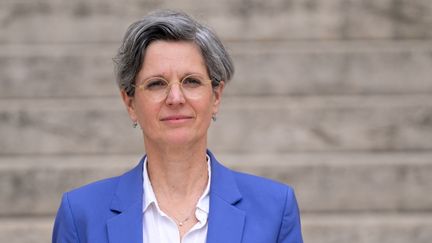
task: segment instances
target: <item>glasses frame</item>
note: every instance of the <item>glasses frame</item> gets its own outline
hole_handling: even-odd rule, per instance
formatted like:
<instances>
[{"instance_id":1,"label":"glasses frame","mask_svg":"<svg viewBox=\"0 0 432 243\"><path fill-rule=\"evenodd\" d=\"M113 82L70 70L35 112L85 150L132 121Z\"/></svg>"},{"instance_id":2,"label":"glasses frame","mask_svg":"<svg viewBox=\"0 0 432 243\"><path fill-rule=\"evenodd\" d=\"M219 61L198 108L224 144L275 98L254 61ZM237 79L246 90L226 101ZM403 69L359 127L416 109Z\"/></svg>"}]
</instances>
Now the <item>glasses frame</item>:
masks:
<instances>
[{"instance_id":1,"label":"glasses frame","mask_svg":"<svg viewBox=\"0 0 432 243\"><path fill-rule=\"evenodd\" d=\"M189 98L197 98L195 97L189 97L184 90L183 86L182 85L185 80L189 78L194 77L204 83L201 85L206 85L210 84L213 89L214 80L207 78L203 78L201 75L197 74L190 74L185 76L182 79L170 82L165 78L160 76L156 76L150 77L144 80L137 85L132 83L132 87L144 91L149 91L145 88L151 79L152 80L156 79L159 80L163 80L168 85L164 92L164 95L160 96L163 98L157 99L150 99L158 102L166 99L171 91L173 85L177 83L184 97Z\"/></svg>"}]
</instances>

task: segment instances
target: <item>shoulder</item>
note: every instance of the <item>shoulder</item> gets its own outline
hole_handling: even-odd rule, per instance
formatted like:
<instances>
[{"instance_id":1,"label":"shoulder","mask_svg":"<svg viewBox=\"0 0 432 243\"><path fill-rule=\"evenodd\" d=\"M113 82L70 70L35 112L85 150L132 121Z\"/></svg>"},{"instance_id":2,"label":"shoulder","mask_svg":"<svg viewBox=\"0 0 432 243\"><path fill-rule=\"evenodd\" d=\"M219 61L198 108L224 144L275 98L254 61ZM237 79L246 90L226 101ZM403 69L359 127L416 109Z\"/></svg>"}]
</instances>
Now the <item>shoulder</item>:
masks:
<instances>
[{"instance_id":1,"label":"shoulder","mask_svg":"<svg viewBox=\"0 0 432 243\"><path fill-rule=\"evenodd\" d=\"M100 227L100 222L106 219L110 203L112 199L113 188L115 188L118 183L118 177L115 177L107 179L101 180L72 190L63 194L62 200L56 216L53 232L53 242L78 242L85 233L87 227Z\"/></svg>"},{"instance_id":2,"label":"shoulder","mask_svg":"<svg viewBox=\"0 0 432 243\"><path fill-rule=\"evenodd\" d=\"M290 186L274 180L258 176L231 170L236 184L239 191L243 198L238 202L236 206L247 214L248 220L246 227L248 230L247 237L263 237L263 234L275 243L275 237L279 239L277 242L301 242L301 231L299 211L293 188ZM256 225L260 225L260 228L266 230L261 231L262 235L258 235L252 230Z\"/></svg>"},{"instance_id":3,"label":"shoulder","mask_svg":"<svg viewBox=\"0 0 432 243\"><path fill-rule=\"evenodd\" d=\"M83 222L92 222L93 225L99 219L103 220L110 215L110 208L120 177L113 177L94 182L69 191L63 194L61 205L58 214L62 211L67 210L70 215L76 220Z\"/></svg>"},{"instance_id":4,"label":"shoulder","mask_svg":"<svg viewBox=\"0 0 432 243\"><path fill-rule=\"evenodd\" d=\"M106 225L106 221L118 214L119 205L124 202L126 206L129 205L130 200L139 200L139 191L142 187L139 183L142 177L141 175L142 163L140 162L135 168L119 176L101 180L88 184L64 193L61 203L56 216L53 233L53 242L74 242L83 241L88 238L101 239L105 236ZM123 201L118 197L123 195L130 195Z\"/></svg>"},{"instance_id":5,"label":"shoulder","mask_svg":"<svg viewBox=\"0 0 432 243\"><path fill-rule=\"evenodd\" d=\"M82 204L91 203L89 204L95 205L95 202L102 203L111 203L114 196L118 191L129 191L136 188L140 188L140 185L133 185L137 182L139 182L142 177L142 161L137 166L130 170L118 176L108 178L96 181L72 190L66 193L65 194L71 203Z\"/></svg>"},{"instance_id":6,"label":"shoulder","mask_svg":"<svg viewBox=\"0 0 432 243\"><path fill-rule=\"evenodd\" d=\"M93 182L77 188L71 190L65 193L69 201L77 202L82 201L93 201L97 200L99 201L106 197L111 197L114 192L119 180L120 176L113 177L104 179Z\"/></svg>"},{"instance_id":7,"label":"shoulder","mask_svg":"<svg viewBox=\"0 0 432 243\"><path fill-rule=\"evenodd\" d=\"M279 202L285 202L288 198L293 196L294 192L291 186L271 179L259 176L241 172L231 170L237 183L237 185L241 193L245 197L249 197L263 200L267 202L272 202L270 201Z\"/></svg>"},{"instance_id":8,"label":"shoulder","mask_svg":"<svg viewBox=\"0 0 432 243\"><path fill-rule=\"evenodd\" d=\"M259 176L233 170L225 166L221 163L209 152L212 162L212 184L214 184L215 194L223 194L228 198L235 194L234 198L241 197L242 201L254 203L257 205L280 204L286 201L288 196L293 193L293 189L289 185L270 179Z\"/></svg>"}]
</instances>

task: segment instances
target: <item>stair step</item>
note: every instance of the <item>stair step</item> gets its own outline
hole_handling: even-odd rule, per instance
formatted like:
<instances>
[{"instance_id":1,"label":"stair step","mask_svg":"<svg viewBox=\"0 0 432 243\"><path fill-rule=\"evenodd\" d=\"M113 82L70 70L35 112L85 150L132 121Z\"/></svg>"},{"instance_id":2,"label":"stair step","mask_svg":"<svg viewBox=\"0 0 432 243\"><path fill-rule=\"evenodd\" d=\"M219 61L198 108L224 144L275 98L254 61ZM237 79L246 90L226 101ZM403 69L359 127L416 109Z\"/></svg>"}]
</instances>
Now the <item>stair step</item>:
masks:
<instances>
[{"instance_id":1,"label":"stair step","mask_svg":"<svg viewBox=\"0 0 432 243\"><path fill-rule=\"evenodd\" d=\"M114 0L81 1L54 1L50 0L14 1L0 1L0 8L2 15L2 34L0 38L0 42L65 42L69 41L80 42L86 41L97 42L106 42L119 41L127 26L150 11L157 8L179 8L196 16L216 30L223 38L236 40L247 39L259 39L263 40L274 39L346 39L355 38L388 39L392 38L401 39L425 38L431 36L430 19L426 16L431 16L432 10L428 1L416 0L409 1L409 5L403 5L393 1L375 2L366 4L359 2L347 2L343 0L330 1L322 0L307 2L300 0L285 1L271 0L263 2L250 2L246 3L226 0L215 3L197 4L192 1L184 0L173 3L167 0L142 2L138 0L130 0L120 3ZM398 18L394 17L396 13Z\"/></svg>"},{"instance_id":2,"label":"stair step","mask_svg":"<svg viewBox=\"0 0 432 243\"><path fill-rule=\"evenodd\" d=\"M430 41L381 42L365 41L337 42L323 41L321 42L277 42L273 43L261 42L239 42L228 43L228 48L232 53L236 69L234 78L226 89L226 96L272 96L295 95L385 94L402 94L427 93L432 91L432 82L430 82L432 61L429 54L432 50ZM0 98L75 97L92 97L105 96L120 97L115 81L112 59L119 44L85 44L21 45L5 45L0 48L0 69L1 81Z\"/></svg>"},{"instance_id":3,"label":"stair step","mask_svg":"<svg viewBox=\"0 0 432 243\"><path fill-rule=\"evenodd\" d=\"M218 159L228 166L237 170L267 177L292 185L295 189L301 210L306 213L327 212L325 213L344 212L427 212L432 210L432 198L428 192L432 186L432 153L341 154L225 154L216 152ZM99 179L120 174L136 165L141 157L132 155L112 155L108 156L37 156L0 158L0 216L20 216L53 214L58 208L62 193L71 189Z\"/></svg>"},{"instance_id":4,"label":"stair step","mask_svg":"<svg viewBox=\"0 0 432 243\"><path fill-rule=\"evenodd\" d=\"M326 215L302 214L302 225L304 242L325 243L356 242L381 243L429 243L432 236L432 215L428 214L418 215L414 214L402 215L382 215L378 214L362 215L358 215L354 214L350 215L343 214L339 215ZM45 218L0 218L0 242L17 243L43 243L50 242L52 229L53 217L47 217Z\"/></svg>"},{"instance_id":5,"label":"stair step","mask_svg":"<svg viewBox=\"0 0 432 243\"><path fill-rule=\"evenodd\" d=\"M254 151L267 152L320 152L377 151L426 151L432 149L432 95L397 95L390 96L284 97L261 98L257 97L229 98L223 100L221 110L218 114L218 120L211 125L209 137L210 148L217 151L243 153ZM114 98L82 99L17 99L3 100L0 104L0 133L4 139L0 139L0 155L62 154L140 153L143 147L140 129L133 129L120 97Z\"/></svg>"}]
</instances>

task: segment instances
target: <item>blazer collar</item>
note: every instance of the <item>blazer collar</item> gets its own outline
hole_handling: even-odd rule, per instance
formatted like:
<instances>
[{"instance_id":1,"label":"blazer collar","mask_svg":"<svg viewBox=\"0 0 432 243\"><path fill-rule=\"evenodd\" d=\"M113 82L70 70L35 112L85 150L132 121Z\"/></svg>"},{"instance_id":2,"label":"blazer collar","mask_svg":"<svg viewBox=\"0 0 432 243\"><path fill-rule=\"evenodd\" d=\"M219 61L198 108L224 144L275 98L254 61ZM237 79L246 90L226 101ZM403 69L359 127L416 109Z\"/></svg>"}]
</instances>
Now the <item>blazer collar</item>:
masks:
<instances>
[{"instance_id":1,"label":"blazer collar","mask_svg":"<svg viewBox=\"0 0 432 243\"><path fill-rule=\"evenodd\" d=\"M119 214L107 221L109 242L112 243L137 242L142 242L142 207L143 183L142 173L144 157L136 167L120 177L111 205L110 209L114 212Z\"/></svg>"},{"instance_id":2,"label":"blazer collar","mask_svg":"<svg viewBox=\"0 0 432 243\"><path fill-rule=\"evenodd\" d=\"M207 151L211 159L212 174L210 192L210 209L208 223L209 221L207 237L207 243L216 243L225 242L240 243L242 238L245 220L245 212L236 207L236 205L242 198L232 171L220 164L211 152Z\"/></svg>"}]
</instances>

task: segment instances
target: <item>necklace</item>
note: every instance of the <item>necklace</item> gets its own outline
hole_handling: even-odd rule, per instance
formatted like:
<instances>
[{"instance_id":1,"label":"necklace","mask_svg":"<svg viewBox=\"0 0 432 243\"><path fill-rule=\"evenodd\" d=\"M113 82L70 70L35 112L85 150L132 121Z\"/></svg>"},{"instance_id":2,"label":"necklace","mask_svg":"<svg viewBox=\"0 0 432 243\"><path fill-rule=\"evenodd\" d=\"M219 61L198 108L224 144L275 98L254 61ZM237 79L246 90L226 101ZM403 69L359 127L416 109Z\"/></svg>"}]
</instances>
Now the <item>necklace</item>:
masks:
<instances>
[{"instance_id":1,"label":"necklace","mask_svg":"<svg viewBox=\"0 0 432 243\"><path fill-rule=\"evenodd\" d=\"M178 220L178 219L174 217L174 219L179 227L181 227L190 219L191 215L196 209L195 208L191 211L193 212L190 212L189 217L188 215L185 219L181 220Z\"/></svg>"},{"instance_id":2,"label":"necklace","mask_svg":"<svg viewBox=\"0 0 432 243\"><path fill-rule=\"evenodd\" d=\"M184 220L180 221L179 221L176 219L178 226L181 227L189 220L190 216L186 217Z\"/></svg>"}]
</instances>

